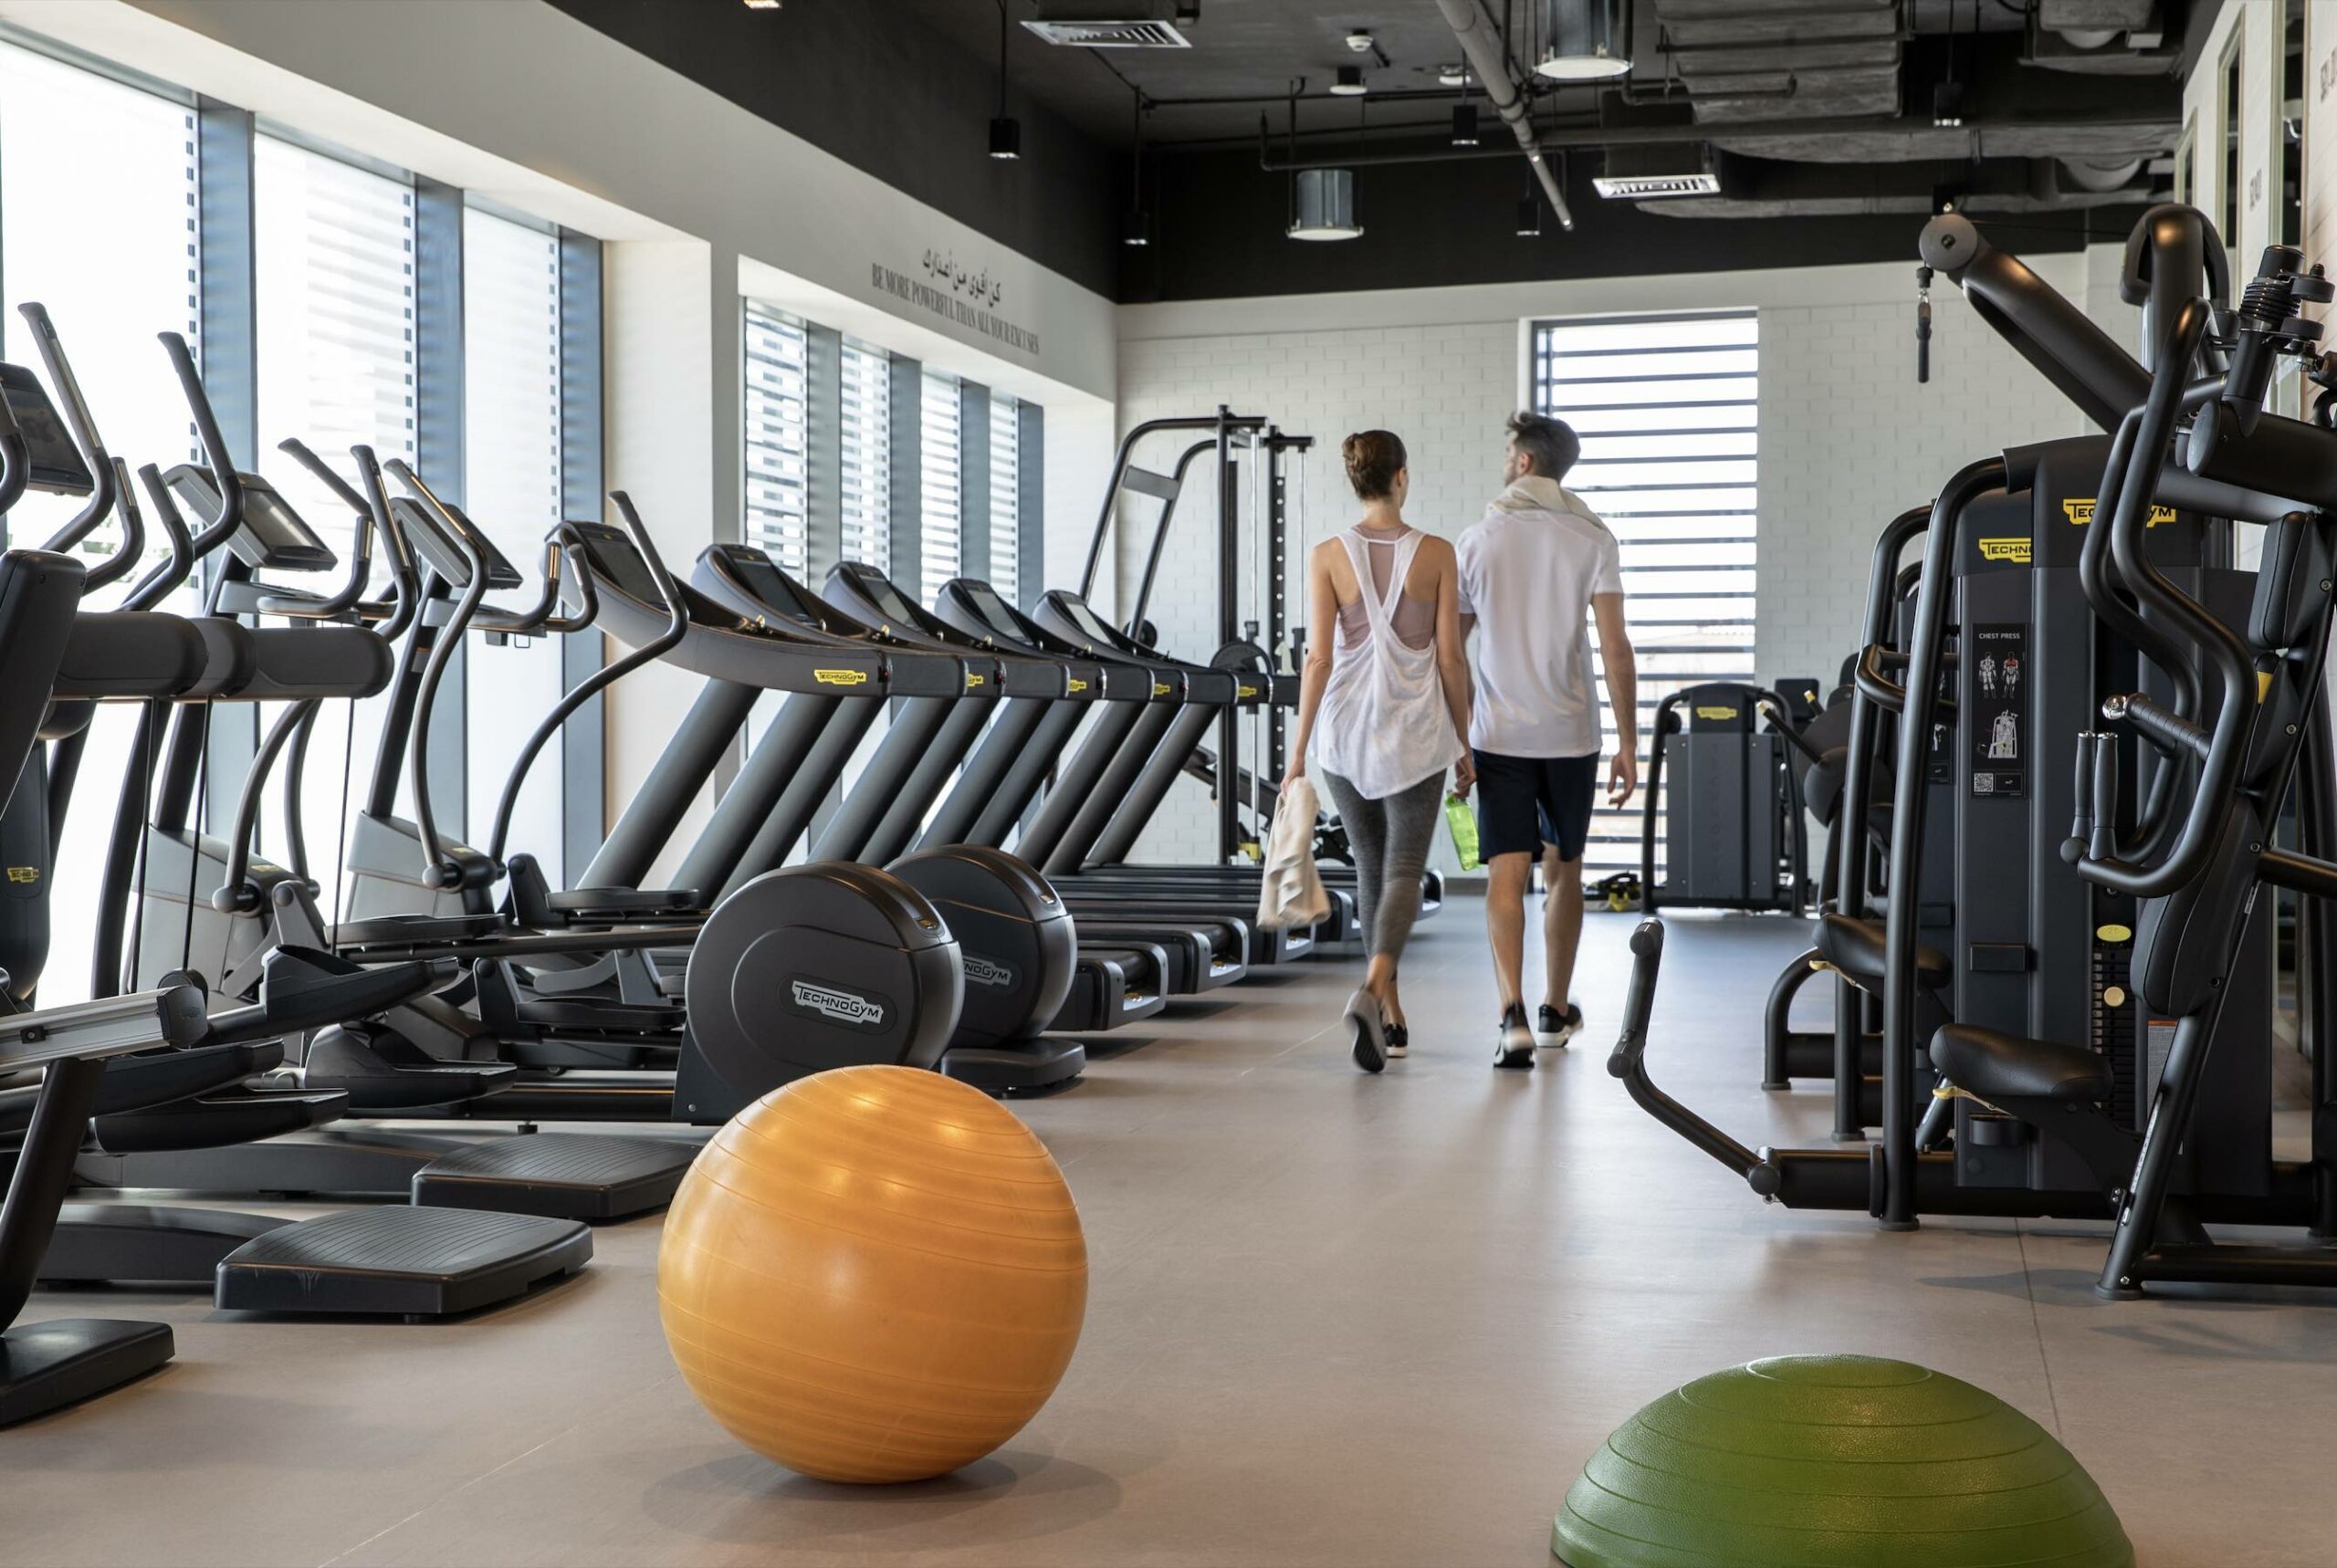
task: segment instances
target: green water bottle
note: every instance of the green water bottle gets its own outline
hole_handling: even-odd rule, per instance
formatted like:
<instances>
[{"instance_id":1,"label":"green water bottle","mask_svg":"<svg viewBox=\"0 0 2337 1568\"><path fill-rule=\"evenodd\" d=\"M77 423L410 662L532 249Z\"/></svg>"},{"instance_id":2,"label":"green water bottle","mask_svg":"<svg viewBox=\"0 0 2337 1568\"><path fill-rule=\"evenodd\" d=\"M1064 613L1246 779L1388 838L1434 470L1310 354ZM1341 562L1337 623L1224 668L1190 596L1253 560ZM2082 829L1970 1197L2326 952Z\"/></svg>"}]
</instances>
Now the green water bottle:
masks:
<instances>
[{"instance_id":1,"label":"green water bottle","mask_svg":"<svg viewBox=\"0 0 2337 1568\"><path fill-rule=\"evenodd\" d=\"M1481 869L1483 863L1479 852L1478 825L1472 810L1466 799L1457 795L1448 795L1446 805L1447 821L1461 872L1467 873Z\"/></svg>"}]
</instances>

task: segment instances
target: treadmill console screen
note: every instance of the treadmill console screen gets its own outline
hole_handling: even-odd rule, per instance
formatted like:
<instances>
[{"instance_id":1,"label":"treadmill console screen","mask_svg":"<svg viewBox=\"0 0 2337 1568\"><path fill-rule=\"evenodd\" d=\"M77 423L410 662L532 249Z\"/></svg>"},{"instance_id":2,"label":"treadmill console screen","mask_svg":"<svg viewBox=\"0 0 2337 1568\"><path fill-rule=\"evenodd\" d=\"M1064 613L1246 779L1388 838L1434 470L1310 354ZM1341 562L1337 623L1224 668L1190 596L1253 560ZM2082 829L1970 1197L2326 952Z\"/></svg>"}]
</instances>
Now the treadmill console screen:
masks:
<instances>
[{"instance_id":1,"label":"treadmill console screen","mask_svg":"<svg viewBox=\"0 0 2337 1568\"><path fill-rule=\"evenodd\" d=\"M809 596L764 552L752 547L731 545L720 547L732 575L748 595L774 613L802 624L820 625L826 618L809 602Z\"/></svg>"},{"instance_id":2,"label":"treadmill console screen","mask_svg":"<svg viewBox=\"0 0 2337 1568\"><path fill-rule=\"evenodd\" d=\"M1102 621L1084 600L1074 595L1065 593L1053 596L1057 605L1098 647L1110 647L1116 644L1117 634Z\"/></svg>"},{"instance_id":3,"label":"treadmill console screen","mask_svg":"<svg viewBox=\"0 0 2337 1568\"><path fill-rule=\"evenodd\" d=\"M972 604L977 613L996 631L1006 632L1012 628L1011 618L1001 598L985 583L967 582L962 587L963 594Z\"/></svg>"},{"instance_id":4,"label":"treadmill console screen","mask_svg":"<svg viewBox=\"0 0 2337 1568\"><path fill-rule=\"evenodd\" d=\"M94 480L42 384L28 368L0 362L0 392L26 444L30 470L28 489L84 497L93 492Z\"/></svg>"},{"instance_id":5,"label":"treadmill console screen","mask_svg":"<svg viewBox=\"0 0 2337 1568\"><path fill-rule=\"evenodd\" d=\"M238 474L243 495L241 523L227 542L233 553L253 570L330 570L339 563L333 551L310 529L270 483L257 474ZM164 482L188 515L196 532L212 525L220 514L221 499L209 468L195 465L180 465L166 472Z\"/></svg>"},{"instance_id":6,"label":"treadmill console screen","mask_svg":"<svg viewBox=\"0 0 2337 1568\"><path fill-rule=\"evenodd\" d=\"M427 567L448 584L466 584L470 571L462 549L445 531L436 516L410 497L398 497L391 502L392 509L414 550ZM457 507L448 505L447 511L479 551L485 565L489 590L522 587L523 579L489 538Z\"/></svg>"}]
</instances>

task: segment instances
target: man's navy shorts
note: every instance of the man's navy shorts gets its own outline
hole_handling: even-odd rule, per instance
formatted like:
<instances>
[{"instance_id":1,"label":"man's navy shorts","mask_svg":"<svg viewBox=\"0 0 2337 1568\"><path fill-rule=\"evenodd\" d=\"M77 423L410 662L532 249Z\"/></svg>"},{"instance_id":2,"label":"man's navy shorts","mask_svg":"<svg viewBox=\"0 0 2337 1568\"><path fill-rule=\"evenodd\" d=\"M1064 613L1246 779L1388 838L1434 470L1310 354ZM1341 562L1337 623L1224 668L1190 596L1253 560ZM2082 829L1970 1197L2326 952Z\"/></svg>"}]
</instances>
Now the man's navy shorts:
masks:
<instances>
[{"instance_id":1,"label":"man's navy shorts","mask_svg":"<svg viewBox=\"0 0 2337 1568\"><path fill-rule=\"evenodd\" d=\"M1497 855L1516 852L1539 853L1544 844L1556 846L1562 861L1579 861L1585 851L1598 779L1598 755L1550 758L1516 758L1474 749L1481 857L1489 862Z\"/></svg>"}]
</instances>

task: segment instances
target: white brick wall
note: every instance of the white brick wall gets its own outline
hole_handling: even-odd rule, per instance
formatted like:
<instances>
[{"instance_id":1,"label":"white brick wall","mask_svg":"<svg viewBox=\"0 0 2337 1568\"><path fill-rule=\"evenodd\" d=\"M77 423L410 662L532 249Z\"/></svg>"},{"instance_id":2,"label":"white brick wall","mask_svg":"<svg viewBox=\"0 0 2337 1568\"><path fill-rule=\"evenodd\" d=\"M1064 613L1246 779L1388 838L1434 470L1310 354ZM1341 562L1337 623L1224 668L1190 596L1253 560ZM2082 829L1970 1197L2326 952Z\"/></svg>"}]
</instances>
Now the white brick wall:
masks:
<instances>
[{"instance_id":1,"label":"white brick wall","mask_svg":"<svg viewBox=\"0 0 2337 1568\"><path fill-rule=\"evenodd\" d=\"M1678 280L1640 279L1507 293L1432 290L1309 301L1231 301L1221 309L1250 324L1286 315L1310 329L1197 332L1218 310L1206 305L1122 312L1119 415L1123 431L1148 418L1207 413L1221 402L1318 438L1304 484L1304 538L1293 539L1293 625L1303 622L1303 552L1351 520L1357 508L1341 473L1336 445L1349 431L1382 425L1404 437L1412 463L1411 522L1451 535L1475 520L1499 480L1503 423L1521 397L1524 318L1640 309L1651 285L1675 306L1754 305L1761 314L1760 580L1755 643L1762 680L1833 673L1857 636L1871 539L1892 515L1923 500L1962 464L2007 444L2081 433L2082 420L1944 285L1935 287L1932 382L1918 386L1914 375L1913 264ZM1202 463L1181 507L1150 610L1168 648L1204 659L1216 643L1214 495ZM1138 848L1141 859L1208 860L1215 852L1214 827L1203 789L1180 783ZM1137 528L1123 527L1116 551L1123 591L1133 593L1149 540L1149 503ZM2073 256L2038 262L2056 285L2084 297L2091 277L2112 271ZM1137 462L1166 468L1181 446L1163 435L1139 452ZM2124 341L2133 336L2112 293L2103 319ZM1481 301L1495 307L1478 320L1449 319Z\"/></svg>"}]
</instances>

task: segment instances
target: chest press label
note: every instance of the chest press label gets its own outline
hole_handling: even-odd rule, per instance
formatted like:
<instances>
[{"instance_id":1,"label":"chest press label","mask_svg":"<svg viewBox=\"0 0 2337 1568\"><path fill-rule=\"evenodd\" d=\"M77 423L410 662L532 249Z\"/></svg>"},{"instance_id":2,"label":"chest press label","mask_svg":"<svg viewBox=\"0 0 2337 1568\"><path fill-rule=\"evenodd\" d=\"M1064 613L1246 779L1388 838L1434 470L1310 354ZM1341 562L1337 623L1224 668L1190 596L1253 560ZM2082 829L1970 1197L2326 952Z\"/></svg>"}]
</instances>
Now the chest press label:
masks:
<instances>
[{"instance_id":1,"label":"chest press label","mask_svg":"<svg viewBox=\"0 0 2337 1568\"><path fill-rule=\"evenodd\" d=\"M1971 795L2018 798L2025 794L2025 717L2028 676L2024 622L1986 622L1974 625L1965 713L1968 715L1970 789Z\"/></svg>"}]
</instances>

